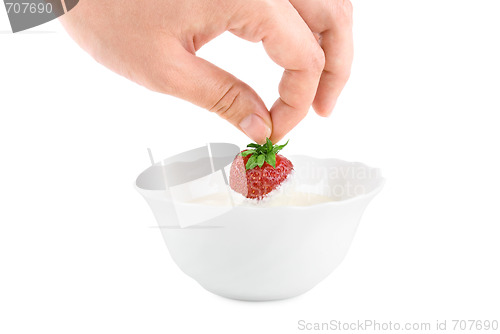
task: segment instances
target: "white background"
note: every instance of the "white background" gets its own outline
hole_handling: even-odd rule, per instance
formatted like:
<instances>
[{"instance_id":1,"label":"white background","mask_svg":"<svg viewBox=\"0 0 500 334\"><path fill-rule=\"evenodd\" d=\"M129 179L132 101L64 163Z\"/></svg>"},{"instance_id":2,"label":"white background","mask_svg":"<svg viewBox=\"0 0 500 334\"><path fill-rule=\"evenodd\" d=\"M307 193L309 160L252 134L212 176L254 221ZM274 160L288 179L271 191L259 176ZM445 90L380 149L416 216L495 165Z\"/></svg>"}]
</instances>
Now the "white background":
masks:
<instances>
[{"instance_id":1,"label":"white background","mask_svg":"<svg viewBox=\"0 0 500 334\"><path fill-rule=\"evenodd\" d=\"M149 208L132 186L135 177L149 164L146 148L151 147L158 159L211 142L232 142L244 147L249 140L219 117L177 99L153 93L120 77L95 62L69 38L56 20L20 34L11 34L4 9L0 8L0 243L0 333L299 333L297 322L302 319L311 322L363 320L410 322L462 319L500 319L500 211L500 120L500 4L496 1L355 1L355 59L351 78L331 118L323 119L312 113L286 137L291 138L287 152L360 161L381 168L387 180L386 187L367 208L347 258L335 272L307 294L290 300L264 303L250 303L227 300L207 292L177 268L170 257ZM254 87L269 107L276 98L281 69L268 59L260 44L251 44L226 33L204 47L199 54L233 73Z\"/></svg>"}]
</instances>

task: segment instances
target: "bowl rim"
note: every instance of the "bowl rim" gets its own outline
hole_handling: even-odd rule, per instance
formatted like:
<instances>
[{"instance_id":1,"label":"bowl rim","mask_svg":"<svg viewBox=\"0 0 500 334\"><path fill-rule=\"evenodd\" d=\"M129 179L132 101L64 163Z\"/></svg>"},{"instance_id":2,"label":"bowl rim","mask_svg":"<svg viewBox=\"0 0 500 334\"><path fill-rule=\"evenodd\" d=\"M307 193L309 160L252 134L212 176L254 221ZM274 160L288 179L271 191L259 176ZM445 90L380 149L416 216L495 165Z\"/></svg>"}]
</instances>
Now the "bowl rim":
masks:
<instances>
[{"instance_id":1,"label":"bowl rim","mask_svg":"<svg viewBox=\"0 0 500 334\"><path fill-rule=\"evenodd\" d=\"M381 191L385 184L386 180L381 173L381 169L379 168L372 167L364 163L357 161L349 161L336 158L320 158L303 155L290 155L289 158L308 159L313 159L317 161L333 161L351 164L356 164L368 169L377 171L379 183L375 188L365 193L345 199L337 200L302 206L295 206L291 205L281 206L260 206L256 205L234 206L231 208L236 209L262 210L265 209L269 210L274 209L281 209L285 208L288 209L307 210L313 208L318 208L330 206L335 207L341 206L365 199L373 197ZM198 203L191 203L178 201L174 204L186 207L213 207L213 205ZM137 184L137 177L133 184L137 191L144 196L144 192L156 193L165 192L165 190L155 190L140 188ZM167 202L172 202L171 200L164 196L163 200Z\"/></svg>"}]
</instances>

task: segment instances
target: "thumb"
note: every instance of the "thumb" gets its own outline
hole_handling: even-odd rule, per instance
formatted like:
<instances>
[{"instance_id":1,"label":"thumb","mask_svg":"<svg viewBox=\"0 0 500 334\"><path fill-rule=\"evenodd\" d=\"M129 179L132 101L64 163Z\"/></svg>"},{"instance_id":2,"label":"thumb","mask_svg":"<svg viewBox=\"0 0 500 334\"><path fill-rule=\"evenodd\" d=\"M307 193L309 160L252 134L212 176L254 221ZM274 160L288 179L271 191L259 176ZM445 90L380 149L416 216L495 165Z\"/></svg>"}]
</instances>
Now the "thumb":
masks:
<instances>
[{"instance_id":1,"label":"thumb","mask_svg":"<svg viewBox=\"0 0 500 334\"><path fill-rule=\"evenodd\" d=\"M215 113L235 126L256 142L264 143L266 138L271 136L272 130L272 123L270 114L262 100L252 88L229 73L183 49L173 58L175 64L169 65L165 75L167 79L166 86L163 92L184 99Z\"/></svg>"}]
</instances>

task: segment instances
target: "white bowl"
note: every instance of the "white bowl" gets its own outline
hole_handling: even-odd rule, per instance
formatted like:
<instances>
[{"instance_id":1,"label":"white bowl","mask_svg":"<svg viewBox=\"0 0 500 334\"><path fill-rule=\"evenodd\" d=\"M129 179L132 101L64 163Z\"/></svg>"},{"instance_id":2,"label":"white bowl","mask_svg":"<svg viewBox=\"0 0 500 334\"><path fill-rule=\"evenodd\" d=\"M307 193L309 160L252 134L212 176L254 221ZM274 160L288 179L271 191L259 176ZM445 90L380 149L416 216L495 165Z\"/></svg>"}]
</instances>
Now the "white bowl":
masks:
<instances>
[{"instance_id":1,"label":"white bowl","mask_svg":"<svg viewBox=\"0 0 500 334\"><path fill-rule=\"evenodd\" d=\"M297 191L322 195L332 198L329 202L307 206L233 205L218 215L213 215L213 204L175 202L165 196L165 191L142 186L151 184L151 178L146 182L141 181L141 175L136 182L136 189L144 196L154 213L171 256L182 271L194 279L206 289L218 295L233 299L253 301L278 300L301 295L315 286L332 272L344 258L349 248L362 214L369 202L383 187L384 180L378 170L359 163L348 162L336 159L318 159L302 156L290 157L295 169L293 191ZM178 210L193 211L202 216L206 211L210 219L185 228L178 227Z\"/></svg>"}]
</instances>

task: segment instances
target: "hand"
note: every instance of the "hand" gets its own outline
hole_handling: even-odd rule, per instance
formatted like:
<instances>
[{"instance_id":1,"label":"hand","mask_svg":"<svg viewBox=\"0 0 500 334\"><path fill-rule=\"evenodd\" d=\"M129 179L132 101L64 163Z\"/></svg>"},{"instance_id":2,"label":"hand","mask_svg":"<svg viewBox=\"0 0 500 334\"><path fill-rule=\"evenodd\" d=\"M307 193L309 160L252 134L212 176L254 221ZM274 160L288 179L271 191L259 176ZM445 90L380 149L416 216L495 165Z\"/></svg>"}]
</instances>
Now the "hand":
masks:
<instances>
[{"instance_id":1,"label":"hand","mask_svg":"<svg viewBox=\"0 0 500 334\"><path fill-rule=\"evenodd\" d=\"M306 116L311 104L319 115L326 116L330 114L340 93L348 79L353 55L352 46L352 8L349 0L214 0L210 1L194 0L151 0L135 1L113 0L86 0L80 2L73 10L61 18L62 24L75 41L99 62L114 71L152 90L181 98L214 112L234 125L248 135L254 141L262 143L267 136L274 142L279 141ZM253 42L262 41L266 51L273 61L285 69L279 87L280 96L269 111L255 91L242 81L212 64L196 56L195 52L208 42L227 30L240 37Z\"/></svg>"}]
</instances>

